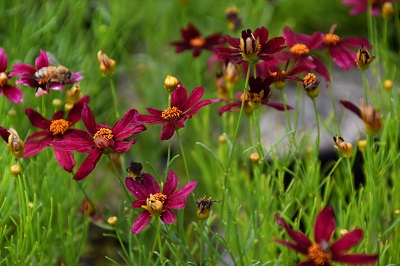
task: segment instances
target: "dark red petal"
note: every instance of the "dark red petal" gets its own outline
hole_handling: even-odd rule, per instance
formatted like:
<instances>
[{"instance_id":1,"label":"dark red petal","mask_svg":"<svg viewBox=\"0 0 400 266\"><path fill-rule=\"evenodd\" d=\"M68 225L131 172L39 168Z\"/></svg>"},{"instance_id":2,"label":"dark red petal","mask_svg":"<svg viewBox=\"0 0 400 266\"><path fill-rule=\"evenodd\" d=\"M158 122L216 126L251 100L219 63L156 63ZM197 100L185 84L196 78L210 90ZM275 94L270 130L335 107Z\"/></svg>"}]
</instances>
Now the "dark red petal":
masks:
<instances>
[{"instance_id":1,"label":"dark red petal","mask_svg":"<svg viewBox=\"0 0 400 266\"><path fill-rule=\"evenodd\" d=\"M271 39L268 42L263 45L261 50L260 53L273 54L277 53L283 50L286 47L282 45L284 45L286 40L282 37L275 37Z\"/></svg>"},{"instance_id":2,"label":"dark red petal","mask_svg":"<svg viewBox=\"0 0 400 266\"><path fill-rule=\"evenodd\" d=\"M121 119L117 121L115 125L112 128L113 135L115 140L121 140L129 137L133 135L134 134L132 129L131 129L133 125L131 123L136 116L137 118L138 112L134 109L129 109Z\"/></svg>"},{"instance_id":3,"label":"dark red petal","mask_svg":"<svg viewBox=\"0 0 400 266\"><path fill-rule=\"evenodd\" d=\"M8 140L10 133L6 128L0 126L0 134L3 139L7 144L8 142Z\"/></svg>"},{"instance_id":4,"label":"dark red petal","mask_svg":"<svg viewBox=\"0 0 400 266\"><path fill-rule=\"evenodd\" d=\"M362 254L348 254L346 255L341 255L334 258L332 259L336 262L346 263L357 264L373 264L377 262L379 255L377 254L372 255Z\"/></svg>"},{"instance_id":5,"label":"dark red petal","mask_svg":"<svg viewBox=\"0 0 400 266\"><path fill-rule=\"evenodd\" d=\"M331 245L330 249L333 254L338 255L345 253L351 248L361 242L363 238L363 231L360 229L355 229L347 234L337 241Z\"/></svg>"},{"instance_id":6,"label":"dark red petal","mask_svg":"<svg viewBox=\"0 0 400 266\"><path fill-rule=\"evenodd\" d=\"M52 119L52 120L56 120L63 119L64 117L64 111L62 110L61 110L57 111L57 112L53 114Z\"/></svg>"},{"instance_id":7,"label":"dark red petal","mask_svg":"<svg viewBox=\"0 0 400 266\"><path fill-rule=\"evenodd\" d=\"M92 111L88 105L84 103L84 107L81 114L83 123L87 131L93 136L98 131L95 119Z\"/></svg>"},{"instance_id":8,"label":"dark red petal","mask_svg":"<svg viewBox=\"0 0 400 266\"><path fill-rule=\"evenodd\" d=\"M150 115L142 114L141 113L138 117L138 121L145 124L155 124L164 123L165 121L161 116L161 112L159 116ZM148 107L147 109L149 109Z\"/></svg>"},{"instance_id":9,"label":"dark red petal","mask_svg":"<svg viewBox=\"0 0 400 266\"><path fill-rule=\"evenodd\" d=\"M195 188L197 184L197 181L191 181L174 193L169 196L167 200L167 206L170 208L177 209L181 209L185 206L186 202L186 198Z\"/></svg>"},{"instance_id":10,"label":"dark red petal","mask_svg":"<svg viewBox=\"0 0 400 266\"><path fill-rule=\"evenodd\" d=\"M310 261L303 261L305 262L298 263L297 266L315 266L314 262ZM330 264L329 264L325 266L330 266Z\"/></svg>"},{"instance_id":11,"label":"dark red petal","mask_svg":"<svg viewBox=\"0 0 400 266\"><path fill-rule=\"evenodd\" d=\"M204 93L204 89L203 86L202 86L194 89L189 96L186 101L182 106L182 107L181 111L185 112L186 111L192 107L200 100Z\"/></svg>"},{"instance_id":12,"label":"dark red petal","mask_svg":"<svg viewBox=\"0 0 400 266\"><path fill-rule=\"evenodd\" d=\"M39 70L44 67L48 67L50 64L50 62L48 56L46 52L42 50L40 50L40 54L35 60L35 65L38 70Z\"/></svg>"},{"instance_id":13,"label":"dark red petal","mask_svg":"<svg viewBox=\"0 0 400 266\"><path fill-rule=\"evenodd\" d=\"M122 142L118 141L114 142L113 148L116 152L120 153L124 153L128 151L129 151L130 147L136 142L136 138L135 138L128 142Z\"/></svg>"},{"instance_id":14,"label":"dark red petal","mask_svg":"<svg viewBox=\"0 0 400 266\"><path fill-rule=\"evenodd\" d=\"M151 214L146 210L139 215L137 219L132 226L131 230L132 234L138 234L147 226L151 219Z\"/></svg>"},{"instance_id":15,"label":"dark red petal","mask_svg":"<svg viewBox=\"0 0 400 266\"><path fill-rule=\"evenodd\" d=\"M241 101L237 101L226 105L219 108L218 109L219 116L220 114L221 116L224 112L229 111L239 111L241 106Z\"/></svg>"},{"instance_id":16,"label":"dark red petal","mask_svg":"<svg viewBox=\"0 0 400 266\"><path fill-rule=\"evenodd\" d=\"M275 214L275 218L278 224L279 225L283 227L290 237L294 240L299 251L303 254L307 254L308 250L308 249L312 244L308 237L301 232L297 231L291 229L281 217Z\"/></svg>"},{"instance_id":17,"label":"dark red petal","mask_svg":"<svg viewBox=\"0 0 400 266\"><path fill-rule=\"evenodd\" d=\"M322 62L317 58L314 56L307 57L312 59L312 61L316 67L315 66L315 71L324 77L327 82L330 82L330 76L329 72Z\"/></svg>"},{"instance_id":18,"label":"dark red petal","mask_svg":"<svg viewBox=\"0 0 400 266\"><path fill-rule=\"evenodd\" d=\"M46 136L46 137L40 140L26 142L24 146L24 153L22 157L22 158L26 158L35 155L41 151L49 145L53 140L53 138L47 135Z\"/></svg>"},{"instance_id":19,"label":"dark red petal","mask_svg":"<svg viewBox=\"0 0 400 266\"><path fill-rule=\"evenodd\" d=\"M176 216L174 215L170 209L166 208L163 209L165 210L161 213L160 217L163 222L167 224L171 224L176 220Z\"/></svg>"},{"instance_id":20,"label":"dark red petal","mask_svg":"<svg viewBox=\"0 0 400 266\"><path fill-rule=\"evenodd\" d=\"M30 76L30 77L36 72L36 68L33 66L28 64L22 63L16 63L18 64L14 64L12 67L14 71L9 74L9 76L19 76L24 74Z\"/></svg>"},{"instance_id":21,"label":"dark red petal","mask_svg":"<svg viewBox=\"0 0 400 266\"><path fill-rule=\"evenodd\" d=\"M255 38L259 37L260 43L261 44L265 43L268 39L269 33L267 29L263 26L261 28L257 28L254 32L253 34Z\"/></svg>"},{"instance_id":22,"label":"dark red petal","mask_svg":"<svg viewBox=\"0 0 400 266\"><path fill-rule=\"evenodd\" d=\"M341 68L345 70L349 70L352 66L356 66L356 53L349 50L343 47L337 46L336 47L332 47L329 49L333 62Z\"/></svg>"},{"instance_id":23,"label":"dark red petal","mask_svg":"<svg viewBox=\"0 0 400 266\"><path fill-rule=\"evenodd\" d=\"M162 140L166 140L170 139L173 135L175 131L175 123L171 122L168 122L164 124L162 128L162 132L160 138Z\"/></svg>"},{"instance_id":24,"label":"dark red petal","mask_svg":"<svg viewBox=\"0 0 400 266\"><path fill-rule=\"evenodd\" d=\"M48 138L52 140L54 139L52 134L50 133L46 130L42 131L41 131L33 133L29 136L28 135L27 140L26 142L37 141L35 140L43 139L45 137L50 137Z\"/></svg>"},{"instance_id":25,"label":"dark red petal","mask_svg":"<svg viewBox=\"0 0 400 266\"><path fill-rule=\"evenodd\" d=\"M314 235L316 243L322 244L320 243L325 242L329 243L329 241L335 229L336 225L335 217L334 214L333 209L331 206L327 206L319 213L316 219L314 229Z\"/></svg>"},{"instance_id":26,"label":"dark red petal","mask_svg":"<svg viewBox=\"0 0 400 266\"><path fill-rule=\"evenodd\" d=\"M89 98L90 99L88 95L85 95L75 103L68 113L66 119L68 121L73 125L78 122L81 118L81 114L84 107L84 104L89 102Z\"/></svg>"},{"instance_id":27,"label":"dark red petal","mask_svg":"<svg viewBox=\"0 0 400 266\"><path fill-rule=\"evenodd\" d=\"M5 50L2 48L0 48L0 73L3 72L5 72L7 68L8 62L7 56Z\"/></svg>"},{"instance_id":28,"label":"dark red petal","mask_svg":"<svg viewBox=\"0 0 400 266\"><path fill-rule=\"evenodd\" d=\"M228 35L227 34L226 39L231 46L235 48L239 48L240 46L240 38L232 38L232 37Z\"/></svg>"},{"instance_id":29,"label":"dark red petal","mask_svg":"<svg viewBox=\"0 0 400 266\"><path fill-rule=\"evenodd\" d=\"M54 154L56 159L58 163L65 171L70 172L72 171L76 163L75 162L72 152L59 151L59 150L54 149Z\"/></svg>"},{"instance_id":30,"label":"dark red petal","mask_svg":"<svg viewBox=\"0 0 400 266\"><path fill-rule=\"evenodd\" d=\"M176 90L172 92L171 99L171 107L177 107L178 109L183 111L182 108L187 99L187 92L186 88L183 87L182 84L179 83Z\"/></svg>"},{"instance_id":31,"label":"dark red petal","mask_svg":"<svg viewBox=\"0 0 400 266\"><path fill-rule=\"evenodd\" d=\"M321 32L317 32L319 31L315 32L314 32L309 43L307 45L308 49L311 50L312 50L319 46L323 43L324 38L324 34Z\"/></svg>"},{"instance_id":32,"label":"dark red petal","mask_svg":"<svg viewBox=\"0 0 400 266\"><path fill-rule=\"evenodd\" d=\"M33 126L34 126L41 129L47 129L50 127L51 121L46 119L40 114L36 111L32 109L28 108L26 110L25 108L25 113Z\"/></svg>"},{"instance_id":33,"label":"dark red petal","mask_svg":"<svg viewBox=\"0 0 400 266\"><path fill-rule=\"evenodd\" d=\"M173 193L177 187L178 183L178 178L176 174L172 171L170 170L168 173L167 178L165 184L163 188L163 194L167 195L167 196Z\"/></svg>"},{"instance_id":34,"label":"dark red petal","mask_svg":"<svg viewBox=\"0 0 400 266\"><path fill-rule=\"evenodd\" d=\"M302 254L307 254L308 249L304 249L304 248L290 242L280 239L275 239L274 242L281 244L293 250Z\"/></svg>"},{"instance_id":35,"label":"dark red petal","mask_svg":"<svg viewBox=\"0 0 400 266\"><path fill-rule=\"evenodd\" d=\"M93 139L87 134L86 133L87 138L77 138L71 137L65 138L62 140L57 140L53 141L50 145L56 149L64 151L76 151L82 153L89 153L93 151L94 145Z\"/></svg>"},{"instance_id":36,"label":"dark red petal","mask_svg":"<svg viewBox=\"0 0 400 266\"><path fill-rule=\"evenodd\" d=\"M202 108L213 103L211 100L202 100L194 105L191 109L186 112L185 115L188 118L190 118L194 115Z\"/></svg>"},{"instance_id":37,"label":"dark red petal","mask_svg":"<svg viewBox=\"0 0 400 266\"><path fill-rule=\"evenodd\" d=\"M341 39L339 43L339 45L354 48L358 48L358 49L362 47L363 44L368 50L372 48L371 44L369 42L366 38L360 37L348 37L350 38Z\"/></svg>"},{"instance_id":38,"label":"dark red petal","mask_svg":"<svg viewBox=\"0 0 400 266\"><path fill-rule=\"evenodd\" d=\"M141 207L146 205L146 200L138 200L140 199L136 200L133 202L132 203L132 208L143 208Z\"/></svg>"},{"instance_id":39,"label":"dark red petal","mask_svg":"<svg viewBox=\"0 0 400 266\"><path fill-rule=\"evenodd\" d=\"M267 105L275 109L280 111L284 111L285 109L285 105L281 103L278 103L268 102L264 105ZM286 103L286 108L287 110L291 110L294 108L287 104Z\"/></svg>"},{"instance_id":40,"label":"dark red petal","mask_svg":"<svg viewBox=\"0 0 400 266\"><path fill-rule=\"evenodd\" d=\"M283 33L284 37L286 41L287 45L291 47L298 43L295 36L294 32L288 27L285 27Z\"/></svg>"},{"instance_id":41,"label":"dark red petal","mask_svg":"<svg viewBox=\"0 0 400 266\"><path fill-rule=\"evenodd\" d=\"M356 105L349 101L342 100L338 101L347 109L351 111L357 115L361 118L362 118L361 116L361 112L359 108Z\"/></svg>"},{"instance_id":42,"label":"dark red petal","mask_svg":"<svg viewBox=\"0 0 400 266\"><path fill-rule=\"evenodd\" d=\"M92 151L82 163L82 164L77 171L74 176L75 181L76 180L81 180L87 177L93 170L100 159L102 155L102 150L97 148L96 148L92 150Z\"/></svg>"},{"instance_id":43,"label":"dark red petal","mask_svg":"<svg viewBox=\"0 0 400 266\"><path fill-rule=\"evenodd\" d=\"M160 189L158 184L154 178L154 177L149 174L145 173L142 176L142 181L143 185L147 188L150 193L146 196L149 197L150 194L152 194L160 193Z\"/></svg>"},{"instance_id":44,"label":"dark red petal","mask_svg":"<svg viewBox=\"0 0 400 266\"><path fill-rule=\"evenodd\" d=\"M17 87L9 85L6 85L3 89L4 94L11 102L17 104L15 103L20 103L22 100L22 90Z\"/></svg>"},{"instance_id":45,"label":"dark red petal","mask_svg":"<svg viewBox=\"0 0 400 266\"><path fill-rule=\"evenodd\" d=\"M145 202L151 193L152 194L143 184L132 178L128 177L125 180L125 184L129 191L139 200L145 201L143 202L145 203L140 205L146 205Z\"/></svg>"}]
</instances>

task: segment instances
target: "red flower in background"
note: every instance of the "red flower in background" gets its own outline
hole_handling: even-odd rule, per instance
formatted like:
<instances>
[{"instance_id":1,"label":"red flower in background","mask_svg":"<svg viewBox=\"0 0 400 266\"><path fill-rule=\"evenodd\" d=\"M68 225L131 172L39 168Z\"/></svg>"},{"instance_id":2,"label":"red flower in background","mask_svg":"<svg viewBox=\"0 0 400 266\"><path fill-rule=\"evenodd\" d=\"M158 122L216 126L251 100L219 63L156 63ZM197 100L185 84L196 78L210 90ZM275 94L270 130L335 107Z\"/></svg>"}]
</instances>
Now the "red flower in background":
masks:
<instances>
[{"instance_id":1,"label":"red flower in background","mask_svg":"<svg viewBox=\"0 0 400 266\"><path fill-rule=\"evenodd\" d=\"M82 111L82 120L85 127L89 134L86 133L75 137L52 142L51 145L56 149L67 151L76 151L89 154L77 171L74 176L74 180L81 180L87 177L93 170L100 159L102 154L113 150L119 153L127 152L137 139L135 138L128 142L124 141L123 140L135 134L145 130L145 126L137 122L138 112L134 109L128 110L124 117L117 121L113 127L97 124L92 111L86 103Z\"/></svg>"},{"instance_id":2,"label":"red flower in background","mask_svg":"<svg viewBox=\"0 0 400 266\"><path fill-rule=\"evenodd\" d=\"M181 83L179 83L176 90L172 92L171 97L171 102L170 107L163 111L152 108L145 108L151 115L139 115L138 120L145 124L163 124L162 132L160 138L162 140L166 140L170 139L173 135L176 129L183 128L186 120L190 118L194 115L203 107L208 105L213 102L210 100L200 100L204 93L203 87L198 87L194 89L188 97L186 87L185 89Z\"/></svg>"},{"instance_id":3,"label":"red flower in background","mask_svg":"<svg viewBox=\"0 0 400 266\"><path fill-rule=\"evenodd\" d=\"M212 51L215 45L219 45L225 43L225 39L220 32L203 38L199 30L191 23L189 23L187 29L182 28L180 31L181 32L182 40L171 42L170 44L176 47L176 53L180 53L187 50L192 50L193 57L198 57L201 53L203 49Z\"/></svg>"},{"instance_id":4,"label":"red flower in background","mask_svg":"<svg viewBox=\"0 0 400 266\"><path fill-rule=\"evenodd\" d=\"M2 48L0 48L0 95L4 94L12 103L18 103L22 101L22 90L17 87L13 86L9 84L8 83L10 75L7 72L8 59L5 50Z\"/></svg>"},{"instance_id":5,"label":"red flower in background","mask_svg":"<svg viewBox=\"0 0 400 266\"><path fill-rule=\"evenodd\" d=\"M315 244L313 244L309 238L301 232L297 231L291 229L280 216L275 215L276 222L285 229L285 230L295 243L280 239L274 241L285 246L308 257L308 260L297 264L299 266L330 266L334 262L353 264L372 264L376 262L378 258L377 254L372 255L362 254L345 254L348 250L362 241L363 237L363 231L360 229L356 229L348 233L343 237L330 245L330 239L336 228L336 222L332 206L327 206L317 216L314 229L314 234Z\"/></svg>"},{"instance_id":6,"label":"red flower in background","mask_svg":"<svg viewBox=\"0 0 400 266\"><path fill-rule=\"evenodd\" d=\"M174 172L169 171L167 177L162 193L158 184L154 178L149 174L143 173L141 182L129 177L126 178L125 183L128 189L137 199L132 204L132 208L143 208L145 209L139 216L132 226L131 231L134 234L138 234L147 226L151 219L152 215L160 216L161 220L168 225L172 223L177 219L170 209L176 209L178 210L184 208L186 204L186 198L195 188L197 184L197 181L192 181L188 183L180 189L176 191L178 183L178 178Z\"/></svg>"},{"instance_id":7,"label":"red flower in background","mask_svg":"<svg viewBox=\"0 0 400 266\"><path fill-rule=\"evenodd\" d=\"M350 10L350 14L355 15L363 13L367 11L369 3L369 0L342 0L343 4L347 5L352 6L352 9ZM378 16L381 14L381 10L384 3L394 3L398 1L396 0L374 0L372 1L372 5L371 14L374 16Z\"/></svg>"}]
</instances>

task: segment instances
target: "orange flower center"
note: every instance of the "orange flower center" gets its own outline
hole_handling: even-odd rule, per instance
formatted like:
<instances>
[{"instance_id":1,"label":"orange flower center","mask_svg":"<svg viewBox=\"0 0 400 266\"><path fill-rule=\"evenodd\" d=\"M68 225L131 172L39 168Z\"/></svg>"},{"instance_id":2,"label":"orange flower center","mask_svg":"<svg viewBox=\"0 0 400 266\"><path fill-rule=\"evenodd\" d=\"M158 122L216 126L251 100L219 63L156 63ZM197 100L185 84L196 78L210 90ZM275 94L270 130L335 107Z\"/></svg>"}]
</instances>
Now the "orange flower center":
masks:
<instances>
[{"instance_id":1,"label":"orange flower center","mask_svg":"<svg viewBox=\"0 0 400 266\"><path fill-rule=\"evenodd\" d=\"M300 56L305 55L309 53L309 48L304 44L296 44L290 48L291 53L295 55Z\"/></svg>"},{"instance_id":2,"label":"orange flower center","mask_svg":"<svg viewBox=\"0 0 400 266\"><path fill-rule=\"evenodd\" d=\"M329 250L329 246L328 246L325 248L323 248L320 244L316 244L308 248L308 258L316 265L330 265L332 262L332 258L331 254ZM326 245L328 245L327 242Z\"/></svg>"},{"instance_id":3,"label":"orange flower center","mask_svg":"<svg viewBox=\"0 0 400 266\"><path fill-rule=\"evenodd\" d=\"M183 112L176 107L171 107L163 111L161 117L165 120L170 121L174 121L178 120L181 116Z\"/></svg>"},{"instance_id":4,"label":"orange flower center","mask_svg":"<svg viewBox=\"0 0 400 266\"><path fill-rule=\"evenodd\" d=\"M199 36L199 37L194 38L190 40L190 45L193 47L202 47L204 46L206 42L204 38L203 40L203 38Z\"/></svg>"},{"instance_id":5,"label":"orange flower center","mask_svg":"<svg viewBox=\"0 0 400 266\"><path fill-rule=\"evenodd\" d=\"M336 46L339 41L339 36L331 33L324 35L324 39L323 41L325 45L330 46Z\"/></svg>"},{"instance_id":6,"label":"orange flower center","mask_svg":"<svg viewBox=\"0 0 400 266\"><path fill-rule=\"evenodd\" d=\"M107 128L100 128L95 134L93 137L95 145L98 148L104 149L108 147L109 146L109 142L112 138L113 137L112 132L113 131Z\"/></svg>"},{"instance_id":7,"label":"orange flower center","mask_svg":"<svg viewBox=\"0 0 400 266\"><path fill-rule=\"evenodd\" d=\"M8 83L8 77L6 73L5 72L1 72L0 75L0 87L5 87Z\"/></svg>"},{"instance_id":8,"label":"orange flower center","mask_svg":"<svg viewBox=\"0 0 400 266\"><path fill-rule=\"evenodd\" d=\"M71 123L63 119L59 119L57 120L52 120L50 126L50 133L51 131L53 135L64 135L67 130L69 129L70 124Z\"/></svg>"},{"instance_id":9,"label":"orange flower center","mask_svg":"<svg viewBox=\"0 0 400 266\"><path fill-rule=\"evenodd\" d=\"M153 215L158 215L162 213L165 200L167 199L167 195L161 193L158 193L154 194L150 194L149 198L146 199L146 205L144 205L141 207L145 209L148 211Z\"/></svg>"},{"instance_id":10,"label":"orange flower center","mask_svg":"<svg viewBox=\"0 0 400 266\"><path fill-rule=\"evenodd\" d=\"M317 82L317 78L315 74L309 73L308 73L304 79L303 81L303 85L306 86L313 84L315 84Z\"/></svg>"}]
</instances>

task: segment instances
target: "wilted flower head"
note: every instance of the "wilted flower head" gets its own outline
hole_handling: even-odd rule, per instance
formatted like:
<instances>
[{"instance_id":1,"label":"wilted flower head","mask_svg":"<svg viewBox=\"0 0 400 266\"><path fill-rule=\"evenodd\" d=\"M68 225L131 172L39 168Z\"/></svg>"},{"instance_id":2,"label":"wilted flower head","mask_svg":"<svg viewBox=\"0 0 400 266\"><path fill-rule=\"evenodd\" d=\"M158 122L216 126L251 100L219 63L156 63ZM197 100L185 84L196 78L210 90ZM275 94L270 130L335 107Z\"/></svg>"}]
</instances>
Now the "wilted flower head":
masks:
<instances>
[{"instance_id":1,"label":"wilted flower head","mask_svg":"<svg viewBox=\"0 0 400 266\"><path fill-rule=\"evenodd\" d=\"M132 234L138 234L147 226L150 221L152 216L159 216L164 223L169 224L173 223L175 221L176 217L170 209L174 209L178 210L184 208L186 204L186 198L195 188L197 184L197 181L192 181L188 183L180 189L176 191L178 183L178 176L173 172L169 170L165 184L161 192L160 187L154 178L149 174L143 172L142 179L142 183L132 178L126 178L125 183L128 189L137 199L132 204L132 208L143 208L144 210L133 224L131 230Z\"/></svg>"},{"instance_id":2,"label":"wilted flower head","mask_svg":"<svg viewBox=\"0 0 400 266\"><path fill-rule=\"evenodd\" d=\"M108 57L104 52L100 50L97 55L100 69L102 73L106 76L110 76L114 74L115 70L115 66L116 64L115 60L108 58Z\"/></svg>"},{"instance_id":3,"label":"wilted flower head","mask_svg":"<svg viewBox=\"0 0 400 266\"><path fill-rule=\"evenodd\" d=\"M378 109L374 109L373 105L371 104L366 104L364 100L365 99L361 99L360 104L361 107L359 108L351 102L342 100L340 102L345 108L351 111L360 117L363 121L365 125L367 133L373 136L377 135L381 130L383 126L383 121L381 117L381 111Z\"/></svg>"},{"instance_id":4,"label":"wilted flower head","mask_svg":"<svg viewBox=\"0 0 400 266\"><path fill-rule=\"evenodd\" d=\"M212 200L211 197L202 196L204 197L196 200L196 205L197 203L198 207L196 214L199 218L200 220L204 220L208 218L210 214L210 210L213 203L216 202L221 202L221 200Z\"/></svg>"},{"instance_id":5,"label":"wilted flower head","mask_svg":"<svg viewBox=\"0 0 400 266\"><path fill-rule=\"evenodd\" d=\"M220 32L203 38L199 30L190 22L185 30L184 28L180 29L182 40L171 42L170 44L176 47L176 53L180 53L186 50L192 50L193 57L198 57L201 53L203 49L212 51L215 45L219 45L225 43L225 39Z\"/></svg>"},{"instance_id":6,"label":"wilted flower head","mask_svg":"<svg viewBox=\"0 0 400 266\"><path fill-rule=\"evenodd\" d=\"M375 58L375 56L373 56L371 57L368 51L364 45L362 45L362 48L357 52L356 61L357 66L360 70L364 70L368 69L370 64Z\"/></svg>"},{"instance_id":7,"label":"wilted flower head","mask_svg":"<svg viewBox=\"0 0 400 266\"><path fill-rule=\"evenodd\" d=\"M0 47L0 96L4 93L5 96L13 103L18 103L22 101L22 91L17 87L13 86L8 83L9 81L10 76L7 71L8 60L7 55L4 49Z\"/></svg>"},{"instance_id":8,"label":"wilted flower head","mask_svg":"<svg viewBox=\"0 0 400 266\"><path fill-rule=\"evenodd\" d=\"M291 229L281 217L277 215L275 215L276 222L283 227L294 243L281 239L274 240L276 242L304 255L309 259L296 265L301 266L331 266L333 262L352 264L372 264L376 262L378 258L377 254L372 255L362 254L345 254L348 250L362 241L363 237L363 231L360 229L356 229L348 233L337 241L331 244L330 240L336 228L336 222L332 206L327 206L319 213L316 219L314 229L314 235L315 243L313 244L309 238L301 232Z\"/></svg>"},{"instance_id":9,"label":"wilted flower head","mask_svg":"<svg viewBox=\"0 0 400 266\"><path fill-rule=\"evenodd\" d=\"M353 148L351 143L345 142L343 138L337 135L333 137L333 141L335 142L335 146L334 147L338 149L342 154L344 157L348 158L352 156L353 152Z\"/></svg>"},{"instance_id":10,"label":"wilted flower head","mask_svg":"<svg viewBox=\"0 0 400 266\"><path fill-rule=\"evenodd\" d=\"M10 151L17 161L24 153L24 143L20 138L17 132L13 127L8 130L3 127L0 126L0 134L1 136L8 145Z\"/></svg>"},{"instance_id":11,"label":"wilted flower head","mask_svg":"<svg viewBox=\"0 0 400 266\"><path fill-rule=\"evenodd\" d=\"M260 60L265 60L265 61L273 59L273 55L279 52L284 49L285 38L281 37L276 37L268 40L269 32L265 27L255 29L254 34L250 29L242 31L240 38L233 38L229 36L226 37L228 41L232 48L221 46L215 48L218 55L218 58L232 60L232 62L236 64L240 64L246 61L250 63L250 64L254 64Z\"/></svg>"}]
</instances>

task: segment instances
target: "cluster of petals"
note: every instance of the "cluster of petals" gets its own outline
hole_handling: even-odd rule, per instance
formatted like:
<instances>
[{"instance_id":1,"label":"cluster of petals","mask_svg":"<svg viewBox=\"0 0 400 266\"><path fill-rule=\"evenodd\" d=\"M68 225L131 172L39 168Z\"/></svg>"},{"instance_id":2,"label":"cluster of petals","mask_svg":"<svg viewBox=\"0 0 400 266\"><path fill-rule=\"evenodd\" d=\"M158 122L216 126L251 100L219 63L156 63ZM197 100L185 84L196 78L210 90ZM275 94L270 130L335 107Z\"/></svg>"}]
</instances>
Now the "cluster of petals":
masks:
<instances>
[{"instance_id":1,"label":"cluster of petals","mask_svg":"<svg viewBox=\"0 0 400 266\"><path fill-rule=\"evenodd\" d=\"M18 103L22 101L22 91L18 87L10 85L8 82L10 77L11 77L10 73L7 72L8 60L7 55L4 49L0 47L0 97L3 93L12 103Z\"/></svg>"},{"instance_id":2,"label":"cluster of petals","mask_svg":"<svg viewBox=\"0 0 400 266\"><path fill-rule=\"evenodd\" d=\"M173 172L169 170L166 181L161 192L160 187L154 178L149 174L143 173L141 182L140 182L133 178L127 177L125 181L127 189L137 198L132 204L132 208L144 208L145 210L141 213L133 224L131 230L132 234L138 234L147 226L151 219L152 214L148 209L149 198L154 195L161 195L163 199L162 205L160 207L159 215L162 221L167 224L173 223L176 219L175 215L170 209L174 209L178 210L184 208L186 204L186 198L195 188L197 184L197 181L191 181L178 190L176 190L178 183L178 176Z\"/></svg>"}]
</instances>

